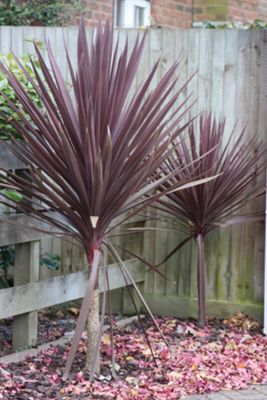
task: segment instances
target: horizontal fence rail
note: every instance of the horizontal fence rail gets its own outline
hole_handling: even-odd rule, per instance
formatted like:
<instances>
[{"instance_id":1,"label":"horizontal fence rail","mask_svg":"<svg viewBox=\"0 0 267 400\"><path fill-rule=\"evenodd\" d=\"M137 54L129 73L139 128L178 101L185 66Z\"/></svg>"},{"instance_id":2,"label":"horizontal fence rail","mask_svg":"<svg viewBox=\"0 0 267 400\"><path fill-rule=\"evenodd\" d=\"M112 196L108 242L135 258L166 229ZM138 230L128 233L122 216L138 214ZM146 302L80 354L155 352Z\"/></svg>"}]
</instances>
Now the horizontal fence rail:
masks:
<instances>
[{"instance_id":1,"label":"horizontal fence rail","mask_svg":"<svg viewBox=\"0 0 267 400\"><path fill-rule=\"evenodd\" d=\"M66 276L60 276L40 281L0 290L0 319L6 318L42 309L54 305L82 298L84 296L88 281L88 271L79 271L81 272L72 273ZM126 283L117 264L112 264L108 266L109 282L110 290L113 290L125 287ZM144 269L140 262L135 260L127 260L125 265L135 282L139 283L144 281ZM104 283L103 266L100 270L99 283L100 292L102 293L104 289ZM128 285L131 282L127 281Z\"/></svg>"}]
</instances>

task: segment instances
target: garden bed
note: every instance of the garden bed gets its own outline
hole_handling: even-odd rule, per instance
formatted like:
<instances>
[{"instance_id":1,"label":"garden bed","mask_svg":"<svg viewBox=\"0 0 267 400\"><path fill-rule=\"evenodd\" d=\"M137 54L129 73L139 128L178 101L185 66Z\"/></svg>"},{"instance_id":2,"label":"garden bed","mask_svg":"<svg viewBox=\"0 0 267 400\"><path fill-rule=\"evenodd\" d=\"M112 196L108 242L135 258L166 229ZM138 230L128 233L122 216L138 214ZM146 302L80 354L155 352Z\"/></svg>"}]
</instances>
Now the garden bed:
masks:
<instances>
[{"instance_id":1,"label":"garden bed","mask_svg":"<svg viewBox=\"0 0 267 400\"><path fill-rule=\"evenodd\" d=\"M144 321L155 352L157 365L153 361L149 348L142 333L141 325L136 322L115 331L116 362L117 380L112 379L110 366L111 352L110 337L108 333L104 333L101 351L101 374L91 385L88 381L88 374L81 371L85 360L86 340L82 338L69 380L65 384L61 379L67 355L69 344L62 346L53 346L32 357L28 357L26 361L1 365L0 374L0 399L10 400L55 399L111 399L122 400L134 399L138 400L155 399L178 399L190 394L214 392L222 390L245 389L249 384L267 383L267 338L262 335L260 325L240 314L225 321L212 320L205 329L198 328L194 321L183 321L171 318L161 318L157 320L170 345L168 350L161 337L149 321ZM45 336L50 340L65 332L63 326L73 329L75 316L70 312L56 315L41 314L40 323L40 338L44 329L51 332Z\"/></svg>"}]
</instances>

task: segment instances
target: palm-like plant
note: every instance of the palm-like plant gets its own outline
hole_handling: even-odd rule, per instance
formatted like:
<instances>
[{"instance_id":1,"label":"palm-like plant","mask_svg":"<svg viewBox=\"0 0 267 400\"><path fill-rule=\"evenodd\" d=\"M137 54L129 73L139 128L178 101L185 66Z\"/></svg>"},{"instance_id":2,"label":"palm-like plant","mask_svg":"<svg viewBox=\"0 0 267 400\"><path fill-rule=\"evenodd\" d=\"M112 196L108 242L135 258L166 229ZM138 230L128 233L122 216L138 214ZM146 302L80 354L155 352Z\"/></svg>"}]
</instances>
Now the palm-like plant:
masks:
<instances>
[{"instance_id":1,"label":"palm-like plant","mask_svg":"<svg viewBox=\"0 0 267 400\"><path fill-rule=\"evenodd\" d=\"M158 196L154 189L167 179L169 175L150 180L154 172L171 152L170 145L188 124L180 125L185 112L182 108L186 102L176 104L181 90L174 90L176 82L174 78L178 63L170 68L153 90L149 88L159 63L155 64L142 85L130 96L130 88L137 70L144 45L145 36L140 40L138 36L130 53L127 41L120 55L118 49L118 42L113 47L113 32L108 22L103 29L100 23L89 47L84 26L81 22L78 38L78 67L75 73L67 51L67 56L73 88L73 97L69 92L49 45L50 70L37 46L35 48L42 72L37 71L33 62L34 80L17 60L25 76L32 84L42 103L42 111L30 98L16 77L2 63L1 68L15 92L19 104L9 101L9 105L21 118L13 121L13 127L25 140L16 142L16 146L9 149L29 167L28 177L19 176L11 171L3 171L1 185L24 195L21 201L13 201L12 206L17 210L57 228L57 233L71 236L81 243L86 252L90 274L87 290L81 308L76 330L66 368L65 377L68 375L92 301L98 316L98 269L101 250L104 244L118 262L126 281L133 281L107 236L112 231L111 222L121 214L128 213L126 218ZM101 329L103 325L106 297L104 293L103 307L99 329L98 318L89 318L90 332L92 342L87 358L92 377L97 364ZM171 190L181 189L181 181L177 182ZM1 201L5 205L6 200L3 194ZM105 270L107 278L106 286L108 289L108 274ZM138 296L143 300L139 291Z\"/></svg>"},{"instance_id":2,"label":"palm-like plant","mask_svg":"<svg viewBox=\"0 0 267 400\"><path fill-rule=\"evenodd\" d=\"M217 175L216 179L199 186L192 187L180 192L167 193L167 199L161 198L157 200L156 208L169 214L177 222L179 230L186 234L186 239L175 249L179 249L191 238L195 239L197 247L198 294L199 314L199 323L202 327L206 324L205 283L206 276L205 269L204 242L208 233L220 226L227 226L232 224L258 220L263 218L255 213L236 215L236 212L250 201L264 192L265 186L264 180L261 174L265 165L264 154L266 150L262 142L255 137L244 139L245 129L235 139L233 131L229 139L225 144L225 120L218 121L209 114L201 114L199 122L199 129L191 122L189 129L189 138L180 136L179 144L175 146L175 150L164 161L160 169L159 175L167 177L171 172L175 173L160 186L163 193L176 186L178 181L193 180L211 175Z\"/></svg>"}]
</instances>

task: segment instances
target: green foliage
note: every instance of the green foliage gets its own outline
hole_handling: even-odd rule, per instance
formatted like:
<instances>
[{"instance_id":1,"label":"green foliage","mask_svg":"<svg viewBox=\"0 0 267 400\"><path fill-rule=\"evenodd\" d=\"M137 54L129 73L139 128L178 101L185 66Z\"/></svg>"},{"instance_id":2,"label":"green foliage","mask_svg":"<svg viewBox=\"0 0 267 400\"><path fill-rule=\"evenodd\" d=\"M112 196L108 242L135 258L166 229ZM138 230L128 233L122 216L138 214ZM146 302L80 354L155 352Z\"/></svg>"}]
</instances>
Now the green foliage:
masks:
<instances>
[{"instance_id":1,"label":"green foliage","mask_svg":"<svg viewBox=\"0 0 267 400\"><path fill-rule=\"evenodd\" d=\"M223 23L211 21L207 20L202 22L201 27L208 29L223 29L221 30L228 29L241 29L245 30L254 29L267 29L267 23L259 19L256 19L253 21L245 23L233 22L227 22Z\"/></svg>"},{"instance_id":2,"label":"green foliage","mask_svg":"<svg viewBox=\"0 0 267 400\"><path fill-rule=\"evenodd\" d=\"M12 287L14 284L13 277L10 273L10 266L14 266L15 256L15 251L14 246L10 245L11 246L6 246L0 247L0 270L3 270L0 274L0 289L5 288ZM48 252L40 255L40 266L45 267L52 270L58 270L60 267L61 256Z\"/></svg>"},{"instance_id":3,"label":"green foliage","mask_svg":"<svg viewBox=\"0 0 267 400\"><path fill-rule=\"evenodd\" d=\"M45 266L49 269L53 270L57 270L60 268L60 264L61 258L58 254L54 254L49 252L46 252L40 256L40 264L41 266Z\"/></svg>"},{"instance_id":4,"label":"green foliage","mask_svg":"<svg viewBox=\"0 0 267 400\"><path fill-rule=\"evenodd\" d=\"M10 25L17 26L24 25L47 26L60 26L68 24L78 16L86 14L85 9L79 2L72 0L65 0L64 2L60 0L26 0L22 3L12 0L3 0L0 5L0 25Z\"/></svg>"},{"instance_id":5,"label":"green foliage","mask_svg":"<svg viewBox=\"0 0 267 400\"><path fill-rule=\"evenodd\" d=\"M2 194L7 198L13 201L18 202L22 200L23 200L23 195L18 192L8 189L2 189L0 192Z\"/></svg>"},{"instance_id":6,"label":"green foliage","mask_svg":"<svg viewBox=\"0 0 267 400\"><path fill-rule=\"evenodd\" d=\"M20 135L15 130L11 123L12 120L18 120L19 118L18 113L13 110L9 107L8 100L12 102L22 112L22 108L16 97L15 92L9 84L4 73L0 71L0 92L1 90L0 99L0 139L7 140L13 135L20 139ZM11 53L5 55L0 55L0 61L4 63L12 72L18 79L26 90L31 99L41 108L42 104L36 92L33 88L32 84L28 81L21 69L18 65L13 54ZM31 64L29 55L24 55L20 60L23 66L27 71L31 77L34 77L32 65ZM40 70L38 61L33 58L33 63L38 70Z\"/></svg>"},{"instance_id":7,"label":"green foliage","mask_svg":"<svg viewBox=\"0 0 267 400\"><path fill-rule=\"evenodd\" d=\"M0 269L2 269L2 274L0 277L0 289L2 288L6 288L12 286L13 286L13 279L10 275L8 270L10 266L14 265L14 246L4 246L0 248Z\"/></svg>"}]
</instances>

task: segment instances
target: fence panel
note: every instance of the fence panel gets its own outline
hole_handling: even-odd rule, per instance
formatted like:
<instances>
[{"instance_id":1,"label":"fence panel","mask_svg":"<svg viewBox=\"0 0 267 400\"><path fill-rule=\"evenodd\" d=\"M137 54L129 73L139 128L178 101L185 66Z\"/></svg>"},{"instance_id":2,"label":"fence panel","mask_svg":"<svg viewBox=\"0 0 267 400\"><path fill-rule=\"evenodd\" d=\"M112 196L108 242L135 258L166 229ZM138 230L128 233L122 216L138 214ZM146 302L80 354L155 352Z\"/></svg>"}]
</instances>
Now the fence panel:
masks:
<instances>
[{"instance_id":1,"label":"fence panel","mask_svg":"<svg viewBox=\"0 0 267 400\"><path fill-rule=\"evenodd\" d=\"M266 62L266 31L221 30L184 30L150 29L147 33L144 57L133 85L137 87L158 57L162 57L154 82L158 81L167 68L181 53L185 56L180 66L180 79L178 85L183 83L195 73L188 86L181 95L181 100L192 93L187 105L196 100L191 110L192 115L202 110L212 110L217 116L226 115L228 137L237 120L239 129L247 124L247 136L258 135L265 139L267 133L266 117L267 113L266 98L267 67ZM259 316L262 310L263 276L264 223L257 223L221 230L211 235L206 246L207 260L207 282L208 312L223 315L240 308ZM156 313L173 313L181 316L196 315L196 276L195 243L187 244L181 252L167 262L163 269L167 274L169 282L147 273L144 288L149 304ZM78 28L0 27L0 47L3 53L13 50L18 56L27 51L32 51L33 47L28 39L33 38L43 41L48 38L65 77L70 79L67 71L63 37L72 59L75 59L75 47ZM117 239L125 245L142 252L151 260L162 259L178 239L172 234L145 232L143 242L129 244L129 238ZM60 253L62 262L61 270L57 272L40 271L41 278L48 278L60 273L66 273L84 268L83 257L80 250L68 243L55 243L55 239L45 239L41 252L48 248ZM130 47L136 32L121 30L122 41L128 34ZM119 302L125 310L129 310L127 297L123 293ZM256 206L263 211L263 201L258 201ZM92 37L92 31L88 30L88 36Z\"/></svg>"}]
</instances>

